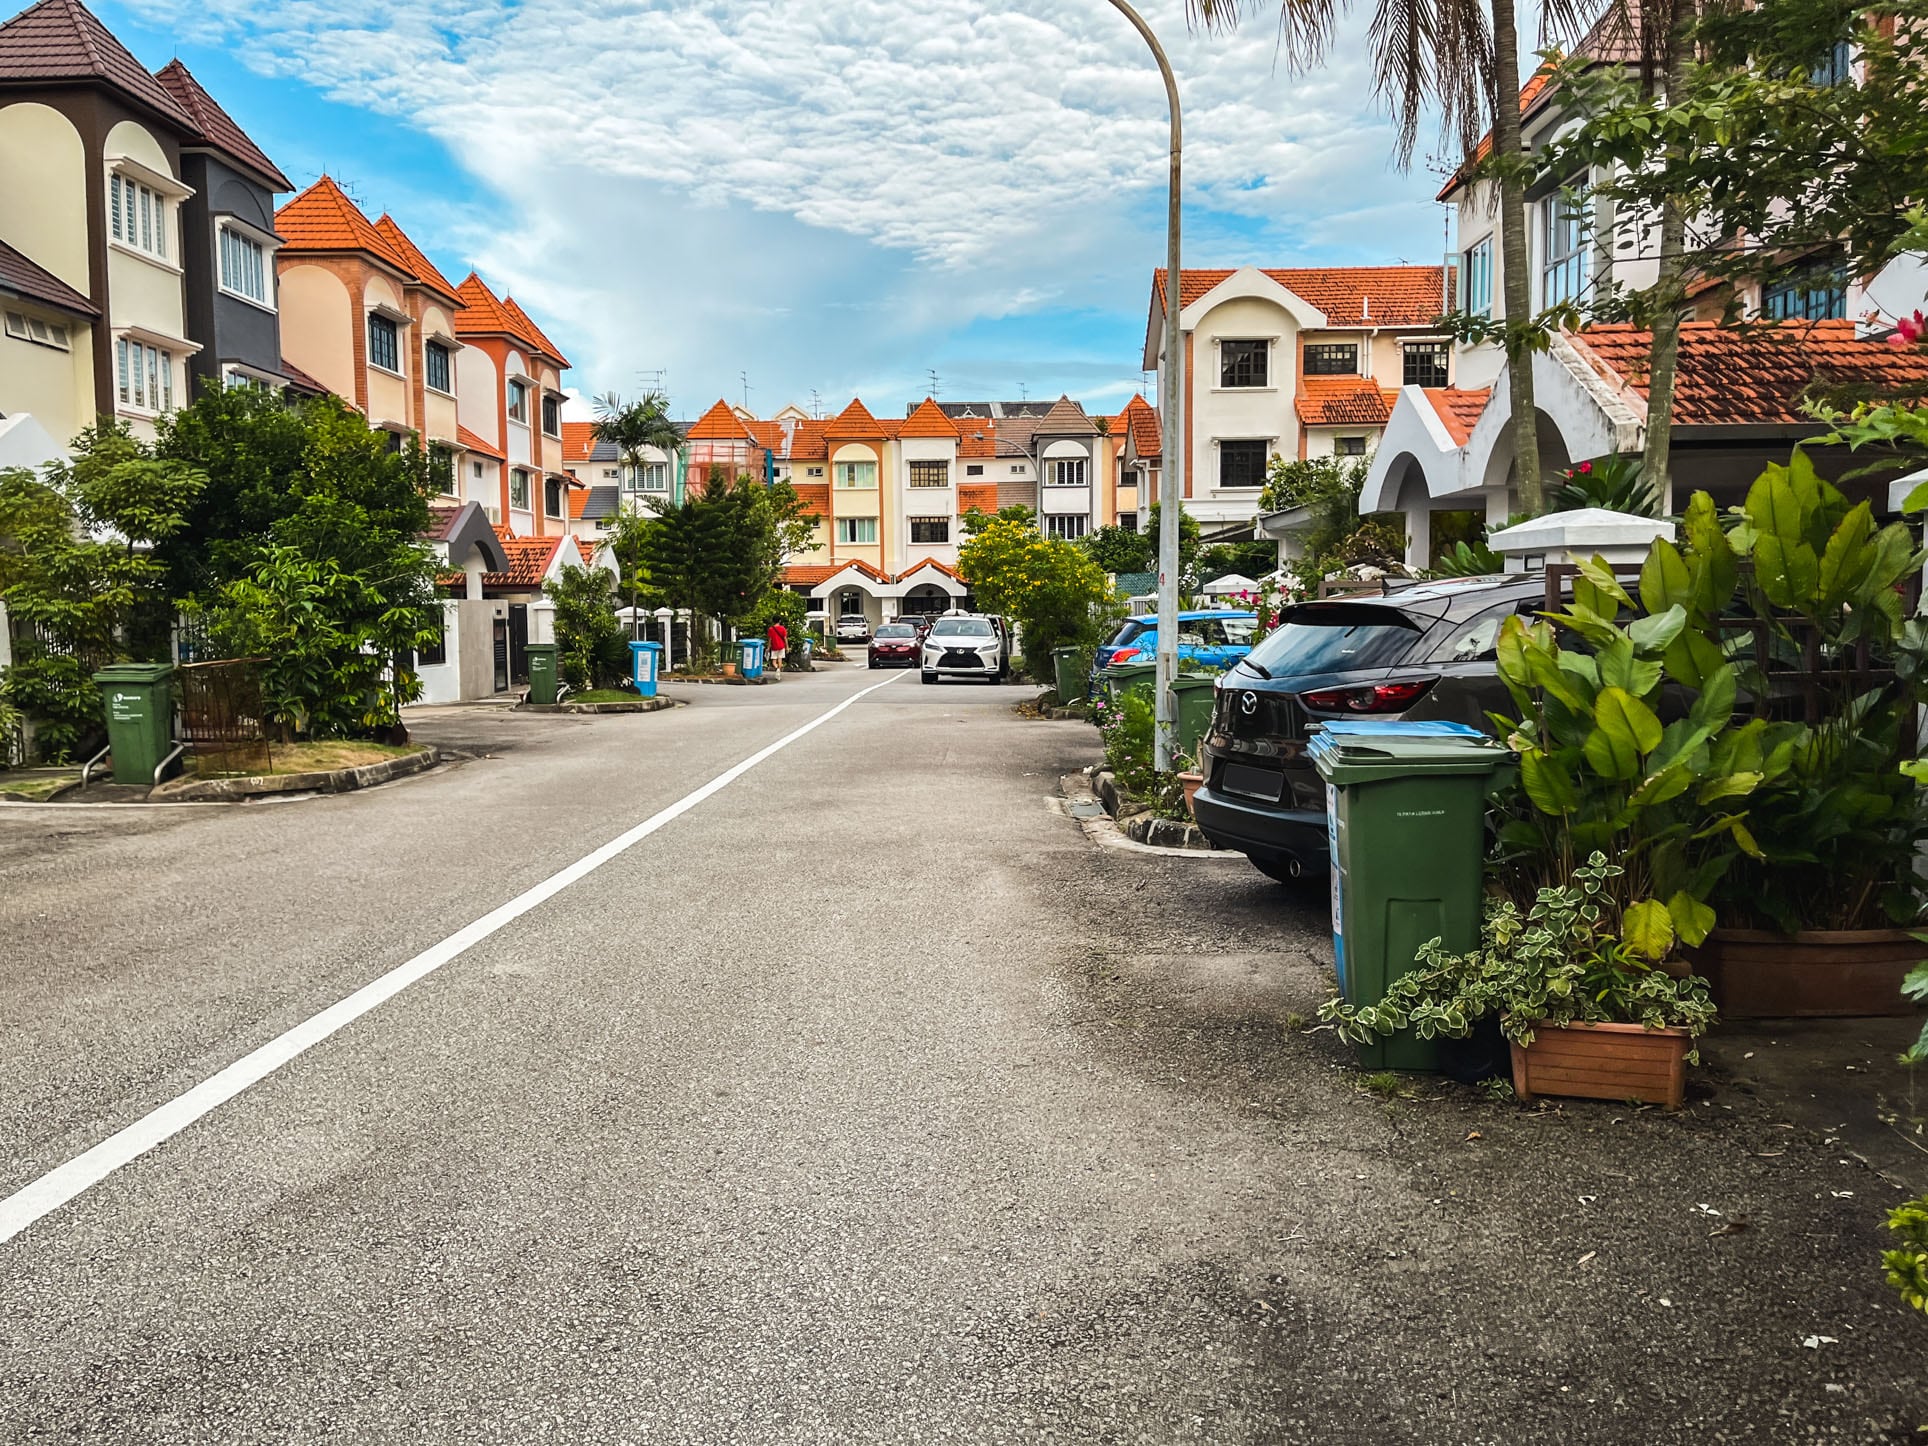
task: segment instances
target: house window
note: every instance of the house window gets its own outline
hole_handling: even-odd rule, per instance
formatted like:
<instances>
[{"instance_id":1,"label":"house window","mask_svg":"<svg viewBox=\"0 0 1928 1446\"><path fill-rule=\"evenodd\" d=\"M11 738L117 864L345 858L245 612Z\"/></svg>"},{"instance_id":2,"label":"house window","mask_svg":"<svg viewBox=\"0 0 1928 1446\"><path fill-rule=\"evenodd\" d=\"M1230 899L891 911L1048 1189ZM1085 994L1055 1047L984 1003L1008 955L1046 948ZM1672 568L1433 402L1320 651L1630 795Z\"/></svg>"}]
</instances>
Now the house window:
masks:
<instances>
[{"instance_id":1,"label":"house window","mask_svg":"<svg viewBox=\"0 0 1928 1446\"><path fill-rule=\"evenodd\" d=\"M5 314L5 330L7 335L26 341L61 350L71 350L67 323L47 321L37 316L8 310Z\"/></svg>"},{"instance_id":2,"label":"house window","mask_svg":"<svg viewBox=\"0 0 1928 1446\"><path fill-rule=\"evenodd\" d=\"M1264 485L1268 442L1262 439L1228 440L1219 442L1219 486L1225 488L1256 488Z\"/></svg>"},{"instance_id":3,"label":"house window","mask_svg":"<svg viewBox=\"0 0 1928 1446\"><path fill-rule=\"evenodd\" d=\"M449 348L440 342L430 341L425 345L425 383L428 388L446 394L452 394L451 355Z\"/></svg>"},{"instance_id":4,"label":"house window","mask_svg":"<svg viewBox=\"0 0 1928 1446\"><path fill-rule=\"evenodd\" d=\"M1122 529L1134 533L1138 531L1138 521L1136 512L1119 512L1116 526Z\"/></svg>"},{"instance_id":5,"label":"house window","mask_svg":"<svg viewBox=\"0 0 1928 1446\"><path fill-rule=\"evenodd\" d=\"M811 478L821 478L824 474L822 466L813 466L806 469L806 475Z\"/></svg>"},{"instance_id":6,"label":"house window","mask_svg":"<svg viewBox=\"0 0 1928 1446\"><path fill-rule=\"evenodd\" d=\"M604 469L602 474L606 481L617 481L620 475L618 469Z\"/></svg>"},{"instance_id":7,"label":"house window","mask_svg":"<svg viewBox=\"0 0 1928 1446\"><path fill-rule=\"evenodd\" d=\"M480 461L472 461L472 477L478 481L482 479L484 475L484 464Z\"/></svg>"},{"instance_id":8,"label":"house window","mask_svg":"<svg viewBox=\"0 0 1928 1446\"><path fill-rule=\"evenodd\" d=\"M371 313L368 319L368 360L370 365L389 372L400 373L397 323L387 316Z\"/></svg>"},{"instance_id":9,"label":"house window","mask_svg":"<svg viewBox=\"0 0 1928 1446\"><path fill-rule=\"evenodd\" d=\"M1048 486L1084 486L1087 479L1087 459L1081 457L1049 460L1045 464L1045 481Z\"/></svg>"},{"instance_id":10,"label":"house window","mask_svg":"<svg viewBox=\"0 0 1928 1446\"><path fill-rule=\"evenodd\" d=\"M530 474L523 469L517 468L511 470L510 487L510 507L525 510L529 508L531 495L530 482Z\"/></svg>"},{"instance_id":11,"label":"house window","mask_svg":"<svg viewBox=\"0 0 1928 1446\"><path fill-rule=\"evenodd\" d=\"M947 544L950 540L950 519L946 517L910 517L910 541L914 544Z\"/></svg>"},{"instance_id":12,"label":"house window","mask_svg":"<svg viewBox=\"0 0 1928 1446\"><path fill-rule=\"evenodd\" d=\"M1064 514L1047 514L1043 518L1045 536L1050 538L1068 541L1074 541L1085 536L1089 528L1089 518L1082 513Z\"/></svg>"},{"instance_id":13,"label":"house window","mask_svg":"<svg viewBox=\"0 0 1928 1446\"><path fill-rule=\"evenodd\" d=\"M1488 236L1464 251L1461 256L1460 279L1460 299L1462 311L1474 316L1488 316L1492 311L1492 297L1493 237Z\"/></svg>"},{"instance_id":14,"label":"house window","mask_svg":"<svg viewBox=\"0 0 1928 1446\"><path fill-rule=\"evenodd\" d=\"M847 544L874 544L877 539L877 519L873 517L846 517L837 519L839 542Z\"/></svg>"},{"instance_id":15,"label":"house window","mask_svg":"<svg viewBox=\"0 0 1928 1446\"><path fill-rule=\"evenodd\" d=\"M116 173L111 176L109 189L110 231L113 238L126 246L163 260L167 258L167 203L158 192L145 185Z\"/></svg>"},{"instance_id":16,"label":"house window","mask_svg":"<svg viewBox=\"0 0 1928 1446\"><path fill-rule=\"evenodd\" d=\"M984 475L984 466L981 464L967 464L966 469L966 475L972 477L978 477Z\"/></svg>"},{"instance_id":17,"label":"house window","mask_svg":"<svg viewBox=\"0 0 1928 1446\"><path fill-rule=\"evenodd\" d=\"M1358 348L1356 343L1307 344L1304 349L1304 371L1306 375L1359 375Z\"/></svg>"},{"instance_id":18,"label":"house window","mask_svg":"<svg viewBox=\"0 0 1928 1446\"><path fill-rule=\"evenodd\" d=\"M545 480L545 513L551 517L562 517L564 509L564 492L563 485L559 479L552 477Z\"/></svg>"},{"instance_id":19,"label":"house window","mask_svg":"<svg viewBox=\"0 0 1928 1446\"><path fill-rule=\"evenodd\" d=\"M560 416L561 400L553 396L545 395L542 400L542 429L545 434L559 438L561 421Z\"/></svg>"},{"instance_id":20,"label":"house window","mask_svg":"<svg viewBox=\"0 0 1928 1446\"><path fill-rule=\"evenodd\" d=\"M1367 454L1367 439L1363 436L1341 436L1334 439L1334 455L1342 457L1361 457Z\"/></svg>"},{"instance_id":21,"label":"house window","mask_svg":"<svg viewBox=\"0 0 1928 1446\"><path fill-rule=\"evenodd\" d=\"M840 488L876 488L877 463L872 462L835 463L835 485Z\"/></svg>"},{"instance_id":22,"label":"house window","mask_svg":"<svg viewBox=\"0 0 1928 1446\"><path fill-rule=\"evenodd\" d=\"M1219 344L1221 375L1220 385L1225 388L1265 388L1268 384L1269 342L1261 340L1221 340Z\"/></svg>"},{"instance_id":23,"label":"house window","mask_svg":"<svg viewBox=\"0 0 1928 1446\"><path fill-rule=\"evenodd\" d=\"M1761 315L1768 320L1816 320L1845 318L1846 312L1845 269L1837 263L1833 266L1809 266L1798 268L1763 286L1761 305Z\"/></svg>"},{"instance_id":24,"label":"house window","mask_svg":"<svg viewBox=\"0 0 1928 1446\"><path fill-rule=\"evenodd\" d=\"M172 353L128 338L120 338L117 343L118 393L120 405L148 411L165 412L172 410Z\"/></svg>"},{"instance_id":25,"label":"house window","mask_svg":"<svg viewBox=\"0 0 1928 1446\"><path fill-rule=\"evenodd\" d=\"M456 481L453 452L443 446L431 446L428 456L428 464L431 480L439 494L453 496L456 491Z\"/></svg>"},{"instance_id":26,"label":"house window","mask_svg":"<svg viewBox=\"0 0 1928 1446\"><path fill-rule=\"evenodd\" d=\"M1021 475L1025 472L1025 468L1024 464L1019 463L1017 464L1011 464L1009 470L1012 475Z\"/></svg>"},{"instance_id":27,"label":"house window","mask_svg":"<svg viewBox=\"0 0 1928 1446\"><path fill-rule=\"evenodd\" d=\"M268 282L267 250L261 243L224 224L218 232L218 248L221 286L225 290L263 307L271 306Z\"/></svg>"},{"instance_id":28,"label":"house window","mask_svg":"<svg viewBox=\"0 0 1928 1446\"><path fill-rule=\"evenodd\" d=\"M1810 79L1816 88L1828 88L1847 84L1852 79L1851 48L1848 41L1842 40L1835 43L1827 58L1815 66L1810 73Z\"/></svg>"},{"instance_id":29,"label":"house window","mask_svg":"<svg viewBox=\"0 0 1928 1446\"><path fill-rule=\"evenodd\" d=\"M1543 266L1542 271L1542 304L1548 306L1577 299L1587 287L1590 267L1589 197L1582 177L1542 201Z\"/></svg>"},{"instance_id":30,"label":"house window","mask_svg":"<svg viewBox=\"0 0 1928 1446\"><path fill-rule=\"evenodd\" d=\"M913 488L939 488L948 486L950 481L948 461L915 460L908 463L909 486Z\"/></svg>"},{"instance_id":31,"label":"house window","mask_svg":"<svg viewBox=\"0 0 1928 1446\"><path fill-rule=\"evenodd\" d=\"M507 389L508 417L512 420L526 425L528 418L528 390L526 384L518 380L510 380Z\"/></svg>"},{"instance_id":32,"label":"house window","mask_svg":"<svg viewBox=\"0 0 1928 1446\"><path fill-rule=\"evenodd\" d=\"M438 607L433 641L425 647L415 652L415 665L417 669L427 666L442 666L447 662L446 647L445 618Z\"/></svg>"},{"instance_id":33,"label":"house window","mask_svg":"<svg viewBox=\"0 0 1928 1446\"><path fill-rule=\"evenodd\" d=\"M1403 384L1431 388L1443 388L1447 386L1450 342L1407 342L1403 348Z\"/></svg>"}]
</instances>

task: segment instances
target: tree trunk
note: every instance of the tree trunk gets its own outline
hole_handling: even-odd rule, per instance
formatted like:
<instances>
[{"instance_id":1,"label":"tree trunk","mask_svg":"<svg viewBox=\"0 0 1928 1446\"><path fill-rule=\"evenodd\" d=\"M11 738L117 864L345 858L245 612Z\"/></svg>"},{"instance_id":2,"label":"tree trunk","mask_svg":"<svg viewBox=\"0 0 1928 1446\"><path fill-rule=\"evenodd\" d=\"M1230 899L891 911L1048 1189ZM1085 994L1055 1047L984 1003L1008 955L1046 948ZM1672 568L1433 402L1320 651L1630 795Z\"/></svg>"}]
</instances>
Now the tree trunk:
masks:
<instances>
[{"instance_id":1,"label":"tree trunk","mask_svg":"<svg viewBox=\"0 0 1928 1446\"><path fill-rule=\"evenodd\" d=\"M1538 446L1529 323L1532 316L1530 265L1526 231L1517 21L1514 0L1492 0L1494 54L1494 154L1500 165L1500 236L1503 299L1516 480L1523 509L1533 517L1544 510L1544 490Z\"/></svg>"},{"instance_id":2,"label":"tree trunk","mask_svg":"<svg viewBox=\"0 0 1928 1446\"><path fill-rule=\"evenodd\" d=\"M1647 413L1643 457L1643 475L1663 513L1669 511L1671 423L1683 289L1686 216L1684 207L1671 198L1662 207L1658 269L1651 326ZM1667 104L1679 104L1686 89L1691 57L1685 26L1690 7L1682 5L1665 44L1665 83Z\"/></svg>"}]
</instances>

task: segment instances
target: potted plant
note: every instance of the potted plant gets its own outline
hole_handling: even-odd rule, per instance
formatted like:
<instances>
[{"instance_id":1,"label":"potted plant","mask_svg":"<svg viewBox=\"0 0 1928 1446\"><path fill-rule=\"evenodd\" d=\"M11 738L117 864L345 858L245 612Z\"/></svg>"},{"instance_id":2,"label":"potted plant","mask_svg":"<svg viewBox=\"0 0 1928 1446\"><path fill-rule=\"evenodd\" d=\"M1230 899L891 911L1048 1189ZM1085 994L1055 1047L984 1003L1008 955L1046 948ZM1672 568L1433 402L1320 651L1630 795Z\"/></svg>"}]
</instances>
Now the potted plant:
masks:
<instances>
[{"instance_id":1,"label":"potted plant","mask_svg":"<svg viewBox=\"0 0 1928 1446\"><path fill-rule=\"evenodd\" d=\"M1742 766L1761 778L1749 797L1744 847L1712 881L1708 899L1719 920L1694 958L1728 1017L1892 1014L1914 1007L1900 994L1901 979L1924 952L1909 930L1922 916L1928 885L1913 864L1928 835L1928 797L1916 782L1915 716L1928 695L1928 625L1910 615L1902 590L1925 560L1902 523L1878 529L1867 501L1851 505L1797 449L1788 467L1770 466L1722 528L1703 495L1690 507L1685 552L1658 541L1641 580L1644 601L1684 606L1698 652L1732 659L1756 717Z\"/></svg>"},{"instance_id":2,"label":"potted plant","mask_svg":"<svg viewBox=\"0 0 1928 1446\"><path fill-rule=\"evenodd\" d=\"M1347 1040L1362 1044L1409 1027L1419 1039L1467 1038L1478 1021L1494 1016L1511 1047L1515 1092L1524 1101L1541 1094L1616 1100L1637 1099L1678 1109L1684 1100L1685 1064L1696 1061L1694 1042L1716 1018L1704 979L1676 976L1657 966L1667 953L1636 943L1616 894L1626 872L1597 851L1562 884L1543 886L1525 912L1504 895L1488 899L1479 946L1462 955L1448 953L1435 938L1419 949L1417 969L1397 980L1376 1004L1354 1006L1334 998L1319 1011Z\"/></svg>"},{"instance_id":3,"label":"potted plant","mask_svg":"<svg viewBox=\"0 0 1928 1446\"><path fill-rule=\"evenodd\" d=\"M1182 756L1176 760L1181 765L1175 776L1182 789L1186 814L1195 818L1194 798L1204 779L1204 773L1199 769L1197 758L1189 756Z\"/></svg>"}]
</instances>

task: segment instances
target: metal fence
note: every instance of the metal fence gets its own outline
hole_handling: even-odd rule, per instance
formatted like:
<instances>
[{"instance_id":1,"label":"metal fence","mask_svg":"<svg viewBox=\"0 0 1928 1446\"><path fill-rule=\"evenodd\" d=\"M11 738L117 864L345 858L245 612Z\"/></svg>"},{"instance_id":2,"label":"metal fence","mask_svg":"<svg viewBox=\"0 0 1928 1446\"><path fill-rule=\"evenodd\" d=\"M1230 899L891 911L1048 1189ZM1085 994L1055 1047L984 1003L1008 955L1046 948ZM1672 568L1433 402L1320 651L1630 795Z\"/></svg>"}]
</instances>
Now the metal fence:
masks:
<instances>
[{"instance_id":1,"label":"metal fence","mask_svg":"<svg viewBox=\"0 0 1928 1446\"><path fill-rule=\"evenodd\" d=\"M180 735L195 760L197 773L205 775L235 774L250 775L270 772L272 761L262 697L260 659L231 659L183 664L178 671L180 686Z\"/></svg>"}]
</instances>

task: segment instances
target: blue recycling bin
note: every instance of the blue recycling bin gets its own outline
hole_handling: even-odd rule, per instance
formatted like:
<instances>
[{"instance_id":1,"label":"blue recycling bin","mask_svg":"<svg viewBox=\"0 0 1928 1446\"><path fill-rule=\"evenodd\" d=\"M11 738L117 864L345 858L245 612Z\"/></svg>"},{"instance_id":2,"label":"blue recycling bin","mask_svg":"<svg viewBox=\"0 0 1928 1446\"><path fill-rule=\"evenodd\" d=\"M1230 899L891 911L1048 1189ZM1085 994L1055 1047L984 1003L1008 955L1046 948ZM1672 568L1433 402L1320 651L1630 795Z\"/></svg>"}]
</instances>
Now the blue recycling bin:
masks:
<instances>
[{"instance_id":1,"label":"blue recycling bin","mask_svg":"<svg viewBox=\"0 0 1928 1446\"><path fill-rule=\"evenodd\" d=\"M745 638L740 640L739 646L741 651L740 670L744 678L753 681L760 680L763 673L766 643L762 638Z\"/></svg>"},{"instance_id":2,"label":"blue recycling bin","mask_svg":"<svg viewBox=\"0 0 1928 1446\"><path fill-rule=\"evenodd\" d=\"M638 696L645 698L653 698L657 696L660 656L663 650L663 644L646 641L631 641L629 645L632 655L632 676Z\"/></svg>"}]
</instances>

